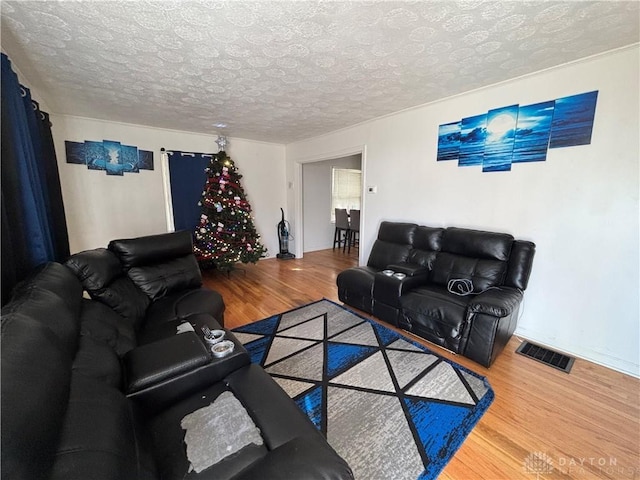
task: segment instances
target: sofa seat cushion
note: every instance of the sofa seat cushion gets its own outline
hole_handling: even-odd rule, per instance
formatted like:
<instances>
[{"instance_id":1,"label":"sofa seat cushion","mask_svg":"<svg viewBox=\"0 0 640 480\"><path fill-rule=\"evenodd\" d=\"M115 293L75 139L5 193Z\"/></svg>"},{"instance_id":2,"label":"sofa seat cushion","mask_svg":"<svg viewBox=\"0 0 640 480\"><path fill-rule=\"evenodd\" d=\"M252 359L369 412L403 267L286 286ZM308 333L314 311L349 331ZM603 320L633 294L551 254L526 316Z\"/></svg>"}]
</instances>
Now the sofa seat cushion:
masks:
<instances>
[{"instance_id":1,"label":"sofa seat cushion","mask_svg":"<svg viewBox=\"0 0 640 480\"><path fill-rule=\"evenodd\" d=\"M114 349L105 343L99 341L89 336L83 335L80 339L77 353L72 366L72 370L74 374L80 374L102 382L117 389L121 389L122 381L121 365L118 357Z\"/></svg>"},{"instance_id":2,"label":"sofa seat cushion","mask_svg":"<svg viewBox=\"0 0 640 480\"><path fill-rule=\"evenodd\" d=\"M132 413L130 404L121 392L97 380L75 374L72 378L68 408L63 420L62 432L51 477L52 480L120 479L148 479L155 478L155 467L148 444Z\"/></svg>"},{"instance_id":3,"label":"sofa seat cushion","mask_svg":"<svg viewBox=\"0 0 640 480\"><path fill-rule=\"evenodd\" d=\"M313 434L320 435L309 419L290 398L285 392L262 368L255 364L251 364L232 373L225 379L227 384L234 394L246 408L260 429L266 444L271 451L297 437ZM281 421L286 417L286 422Z\"/></svg>"},{"instance_id":4,"label":"sofa seat cushion","mask_svg":"<svg viewBox=\"0 0 640 480\"><path fill-rule=\"evenodd\" d=\"M184 478L225 479L232 477L262 458L271 451L299 437L316 436L322 437L310 421L274 380L261 367L251 364L232 372L223 382L219 382L196 394L176 404L149 421L149 429L152 433L160 477L168 479L180 479ZM262 446L251 444L243 448L235 454L210 467L196 476L194 471L189 474L189 466L184 443L185 432L180 425L183 418L187 415L214 402L216 398L226 391L231 391L244 407L260 431L264 442Z\"/></svg>"},{"instance_id":5,"label":"sofa seat cushion","mask_svg":"<svg viewBox=\"0 0 640 480\"><path fill-rule=\"evenodd\" d=\"M223 326L223 316L225 307L223 299L221 294L215 291L204 288L195 288L186 290L168 295L153 302L147 312L146 323L147 327L165 322L170 320L183 319L195 314L208 314L212 316Z\"/></svg>"},{"instance_id":6,"label":"sofa seat cushion","mask_svg":"<svg viewBox=\"0 0 640 480\"><path fill-rule=\"evenodd\" d=\"M250 444L244 447L234 454L213 465L198 474L191 470L191 465L187 457L185 439L186 431L182 429L181 422L188 415L211 404L224 392L229 391L224 382L218 382L196 394L176 404L149 421L148 428L152 436L154 450L160 477L167 480L187 479L222 480L231 478L267 454L268 450L265 445ZM210 442L215 442L216 438L211 438Z\"/></svg>"},{"instance_id":7,"label":"sofa seat cushion","mask_svg":"<svg viewBox=\"0 0 640 480\"><path fill-rule=\"evenodd\" d=\"M234 480L279 479L331 480L336 479L353 479L353 474L347 462L338 456L332 448L324 439L317 435L298 437L276 448L267 455L240 473Z\"/></svg>"},{"instance_id":8,"label":"sofa seat cushion","mask_svg":"<svg viewBox=\"0 0 640 480\"><path fill-rule=\"evenodd\" d=\"M446 288L435 286L424 286L412 290L400 298L404 324L410 326L410 330L432 342L458 353L463 334L464 324L467 306L470 300L471 296L460 296L449 293Z\"/></svg>"},{"instance_id":9,"label":"sofa seat cushion","mask_svg":"<svg viewBox=\"0 0 640 480\"><path fill-rule=\"evenodd\" d=\"M181 422L181 426L185 431L185 440L187 455L194 470L198 473L220 462L243 448L252 444L259 447L264 443L258 429L244 407L230 391L225 391L218 396L214 402L185 416Z\"/></svg>"}]
</instances>

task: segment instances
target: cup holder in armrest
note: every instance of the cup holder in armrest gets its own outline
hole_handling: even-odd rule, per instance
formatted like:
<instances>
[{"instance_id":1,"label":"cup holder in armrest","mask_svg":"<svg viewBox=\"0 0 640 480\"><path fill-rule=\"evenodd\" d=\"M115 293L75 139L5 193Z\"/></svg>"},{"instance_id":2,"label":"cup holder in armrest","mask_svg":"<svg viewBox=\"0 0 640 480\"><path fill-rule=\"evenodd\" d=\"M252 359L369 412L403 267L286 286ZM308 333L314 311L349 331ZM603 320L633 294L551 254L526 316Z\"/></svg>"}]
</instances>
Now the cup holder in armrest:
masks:
<instances>
[{"instance_id":1,"label":"cup holder in armrest","mask_svg":"<svg viewBox=\"0 0 640 480\"><path fill-rule=\"evenodd\" d=\"M425 275L428 273L429 269L426 267L415 264L409 263L401 263L399 264L394 264L387 266L387 270L393 270L394 274L398 273L403 274L407 277L412 277L421 275Z\"/></svg>"}]
</instances>

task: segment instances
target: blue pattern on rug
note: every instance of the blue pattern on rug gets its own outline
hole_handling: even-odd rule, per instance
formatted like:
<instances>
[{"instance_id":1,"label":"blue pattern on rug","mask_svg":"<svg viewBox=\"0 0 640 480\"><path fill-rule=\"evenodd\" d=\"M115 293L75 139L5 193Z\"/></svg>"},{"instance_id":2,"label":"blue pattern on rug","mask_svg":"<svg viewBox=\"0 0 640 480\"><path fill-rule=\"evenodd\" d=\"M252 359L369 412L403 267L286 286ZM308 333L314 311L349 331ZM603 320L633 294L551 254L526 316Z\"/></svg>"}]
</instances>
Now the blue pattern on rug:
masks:
<instances>
[{"instance_id":1,"label":"blue pattern on rug","mask_svg":"<svg viewBox=\"0 0 640 480\"><path fill-rule=\"evenodd\" d=\"M383 346L388 346L399 338L403 338L402 336L395 332L381 325L373 324L373 326L382 341Z\"/></svg>"},{"instance_id":2,"label":"blue pattern on rug","mask_svg":"<svg viewBox=\"0 0 640 480\"><path fill-rule=\"evenodd\" d=\"M328 342L327 349L327 375L331 378L348 369L360 362L377 350L372 347L344 344L339 344Z\"/></svg>"},{"instance_id":3,"label":"blue pattern on rug","mask_svg":"<svg viewBox=\"0 0 640 480\"><path fill-rule=\"evenodd\" d=\"M235 331L245 333L262 334L269 335L275 333L277 327L281 317L277 315L258 322L253 323L237 328L232 331Z\"/></svg>"},{"instance_id":4,"label":"blue pattern on rug","mask_svg":"<svg viewBox=\"0 0 640 480\"><path fill-rule=\"evenodd\" d=\"M296 400L297 404L301 409L310 419L319 430L321 429L322 419L324 407L322 403L323 395L322 396L323 390L320 386L311 390L307 393Z\"/></svg>"},{"instance_id":5,"label":"blue pattern on rug","mask_svg":"<svg viewBox=\"0 0 640 480\"><path fill-rule=\"evenodd\" d=\"M458 436L462 435L463 441L467 433L459 431L456 427L463 423L470 410L461 406L439 403L425 400L406 398L405 401L429 461L422 478L431 478L439 473L449 460L449 453L452 442L456 442Z\"/></svg>"},{"instance_id":6,"label":"blue pattern on rug","mask_svg":"<svg viewBox=\"0 0 640 480\"><path fill-rule=\"evenodd\" d=\"M253 362L263 366L267 358L286 358L271 375L282 384L300 408L351 466L358 480L381 479L385 478L433 480L438 476L493 401L494 393L486 379L464 367L437 355L414 340L325 299L233 330L239 332L262 336L245 344ZM394 424L379 424L385 433L377 431L358 439L347 438L354 431L341 425L365 426L363 418L371 419L373 405L385 406L376 419L395 418ZM309 348L310 341L319 346L317 320L320 316L325 318L325 332L332 331L328 326L338 327L344 343L325 338L324 348ZM301 342L297 352L287 335L287 325L296 325L296 338ZM417 366L414 362L416 351L434 355L434 360ZM300 388L300 382L308 383L310 378L317 385L310 390ZM416 448L406 448L413 439ZM398 402L388 402L395 395ZM286 322L280 323L286 313ZM389 448L394 452L390 459ZM396 378L402 378L402 386Z\"/></svg>"},{"instance_id":7,"label":"blue pattern on rug","mask_svg":"<svg viewBox=\"0 0 640 480\"><path fill-rule=\"evenodd\" d=\"M246 344L244 346L249 353L252 363L254 363L262 365L265 359L265 356L267 352L267 347L271 340L271 338L267 336L256 340ZM242 332L245 333L255 333L253 332Z\"/></svg>"}]
</instances>

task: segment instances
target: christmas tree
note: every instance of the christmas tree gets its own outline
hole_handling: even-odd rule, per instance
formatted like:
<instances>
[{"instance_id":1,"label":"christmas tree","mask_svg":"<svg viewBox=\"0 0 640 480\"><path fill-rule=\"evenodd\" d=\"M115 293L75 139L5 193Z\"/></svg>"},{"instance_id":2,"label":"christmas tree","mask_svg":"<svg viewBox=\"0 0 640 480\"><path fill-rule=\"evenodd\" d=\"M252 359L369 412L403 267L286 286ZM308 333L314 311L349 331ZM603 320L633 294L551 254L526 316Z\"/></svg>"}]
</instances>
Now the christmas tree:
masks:
<instances>
[{"instance_id":1,"label":"christmas tree","mask_svg":"<svg viewBox=\"0 0 640 480\"><path fill-rule=\"evenodd\" d=\"M205 170L207 177L200 203L202 210L200 222L195 232L194 252L202 268L215 268L225 271L231 271L238 262L255 263L264 256L267 250L260 242L260 237L255 228L251 214L251 208L240 182L241 177L233 162L223 150L214 155L210 164Z\"/></svg>"}]
</instances>

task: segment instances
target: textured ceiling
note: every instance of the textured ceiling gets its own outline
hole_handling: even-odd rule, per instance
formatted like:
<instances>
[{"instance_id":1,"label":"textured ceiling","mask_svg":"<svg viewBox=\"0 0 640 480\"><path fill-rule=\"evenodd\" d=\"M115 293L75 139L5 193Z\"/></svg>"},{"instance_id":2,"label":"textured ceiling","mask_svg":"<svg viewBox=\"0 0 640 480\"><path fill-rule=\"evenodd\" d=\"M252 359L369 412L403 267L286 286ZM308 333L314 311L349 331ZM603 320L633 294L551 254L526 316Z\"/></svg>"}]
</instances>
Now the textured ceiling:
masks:
<instances>
[{"instance_id":1,"label":"textured ceiling","mask_svg":"<svg viewBox=\"0 0 640 480\"><path fill-rule=\"evenodd\" d=\"M634 43L639 42L639 2L544 1L521 2L465 1L205 1L93 1L52 2L34 1L1 1L2 47L54 112L160 127L282 143L312 137L390 113ZM214 125L218 123L228 124L223 130Z\"/></svg>"}]
</instances>

